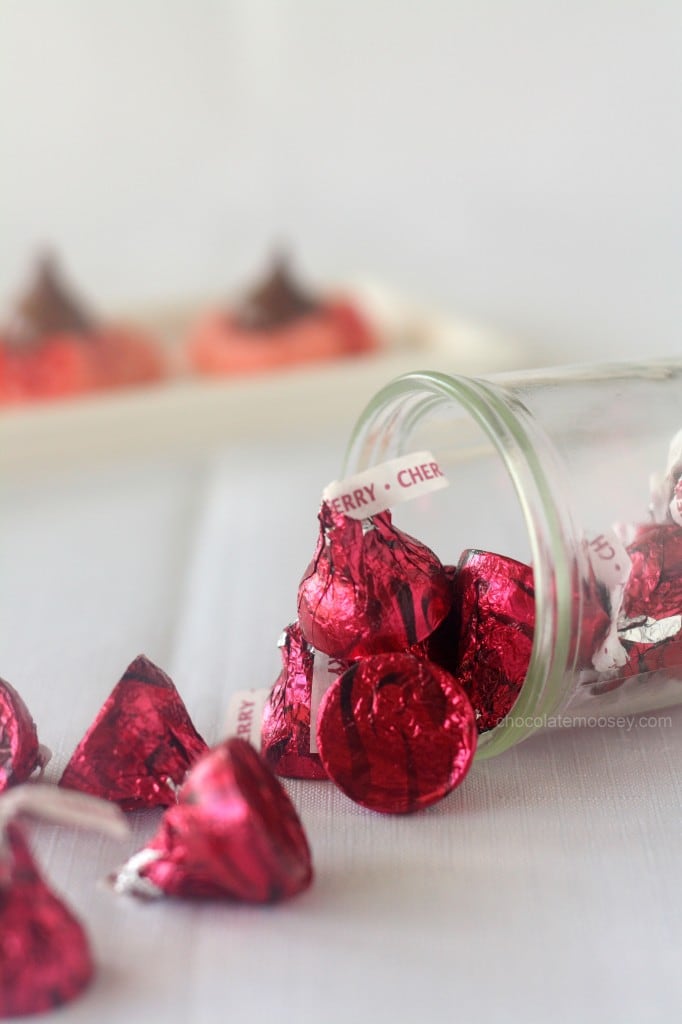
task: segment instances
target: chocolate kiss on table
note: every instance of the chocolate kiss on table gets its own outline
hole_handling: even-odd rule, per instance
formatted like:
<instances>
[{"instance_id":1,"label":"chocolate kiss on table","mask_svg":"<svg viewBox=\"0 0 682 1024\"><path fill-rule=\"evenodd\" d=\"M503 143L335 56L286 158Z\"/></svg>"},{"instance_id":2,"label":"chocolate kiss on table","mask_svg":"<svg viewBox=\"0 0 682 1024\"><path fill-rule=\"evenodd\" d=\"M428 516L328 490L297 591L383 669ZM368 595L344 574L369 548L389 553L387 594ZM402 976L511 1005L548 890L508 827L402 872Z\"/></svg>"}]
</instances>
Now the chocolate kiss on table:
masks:
<instances>
[{"instance_id":1,"label":"chocolate kiss on table","mask_svg":"<svg viewBox=\"0 0 682 1024\"><path fill-rule=\"evenodd\" d=\"M460 614L457 677L474 706L479 733L491 729L507 715L517 698L526 676L532 649L535 614L533 571L531 567L510 558L479 550L465 550L461 556L455 579L456 601Z\"/></svg>"},{"instance_id":2,"label":"chocolate kiss on table","mask_svg":"<svg viewBox=\"0 0 682 1024\"><path fill-rule=\"evenodd\" d=\"M158 833L146 847L130 859L112 880L116 891L146 897L220 898L261 903L275 902L293 896L307 888L313 879L310 850L300 820L285 791L255 749L244 740L234 737L215 748L197 762L179 793L177 805L165 811Z\"/></svg>"},{"instance_id":3,"label":"chocolate kiss on table","mask_svg":"<svg viewBox=\"0 0 682 1024\"><path fill-rule=\"evenodd\" d=\"M80 923L70 910L45 882L32 857L22 828L14 819L21 813L94 828L121 839L128 833L117 809L80 794L67 794L51 786L29 784L15 789L0 799L0 1018L50 1011L78 996L91 980L94 967L88 940Z\"/></svg>"},{"instance_id":4,"label":"chocolate kiss on table","mask_svg":"<svg viewBox=\"0 0 682 1024\"><path fill-rule=\"evenodd\" d=\"M388 813L408 813L427 807L442 798L463 781L475 753L477 734L474 712L467 696L452 675L433 663L406 653L390 653L365 658L352 665L329 689L321 702L318 719L317 740L322 761L331 779L353 800L372 810Z\"/></svg>"},{"instance_id":5,"label":"chocolate kiss on table","mask_svg":"<svg viewBox=\"0 0 682 1024\"><path fill-rule=\"evenodd\" d=\"M301 317L318 311L320 304L316 299L304 291L293 276L287 256L282 253L276 253L271 268L263 281L243 298L236 308L234 314L238 326L247 330L262 331L274 330L285 326Z\"/></svg>"},{"instance_id":6,"label":"chocolate kiss on table","mask_svg":"<svg viewBox=\"0 0 682 1024\"><path fill-rule=\"evenodd\" d=\"M189 767L209 748L194 727L180 695L169 677L142 654L130 664L73 754L59 782L60 786L85 792L116 803L125 810L171 805L175 802L177 789L182 784Z\"/></svg>"},{"instance_id":7,"label":"chocolate kiss on table","mask_svg":"<svg viewBox=\"0 0 682 1024\"><path fill-rule=\"evenodd\" d=\"M40 746L34 721L23 700L14 688L4 680L0 679L0 794L9 787L27 780L36 769L43 769L50 756L46 748Z\"/></svg>"},{"instance_id":8,"label":"chocolate kiss on table","mask_svg":"<svg viewBox=\"0 0 682 1024\"><path fill-rule=\"evenodd\" d=\"M323 658L303 639L299 626L294 623L285 630L279 644L283 662L283 668L271 691L264 710L261 739L261 752L265 761L276 774L293 778L326 779L327 775L316 752L311 752L311 700L315 659Z\"/></svg>"},{"instance_id":9,"label":"chocolate kiss on table","mask_svg":"<svg viewBox=\"0 0 682 1024\"><path fill-rule=\"evenodd\" d=\"M316 552L300 584L298 595L299 624L304 638L317 649L333 657L350 660L367 655L405 649L429 636L444 619L452 606L451 584L441 562L429 548L394 526L389 512L382 512L364 523L333 511L328 503L323 503L319 515L320 531Z\"/></svg>"},{"instance_id":10,"label":"chocolate kiss on table","mask_svg":"<svg viewBox=\"0 0 682 1024\"><path fill-rule=\"evenodd\" d=\"M86 934L78 920L43 880L32 858L21 828L10 824L6 830L4 844L0 848L0 1018L48 1011L74 998L88 985L93 973L93 962Z\"/></svg>"},{"instance_id":11,"label":"chocolate kiss on table","mask_svg":"<svg viewBox=\"0 0 682 1024\"><path fill-rule=\"evenodd\" d=\"M93 320L71 293L61 277L55 259L50 255L45 255L38 261L33 281L18 303L8 325L3 333L7 341L16 345L33 344L46 337L62 333L85 335L91 332L94 326Z\"/></svg>"}]
</instances>

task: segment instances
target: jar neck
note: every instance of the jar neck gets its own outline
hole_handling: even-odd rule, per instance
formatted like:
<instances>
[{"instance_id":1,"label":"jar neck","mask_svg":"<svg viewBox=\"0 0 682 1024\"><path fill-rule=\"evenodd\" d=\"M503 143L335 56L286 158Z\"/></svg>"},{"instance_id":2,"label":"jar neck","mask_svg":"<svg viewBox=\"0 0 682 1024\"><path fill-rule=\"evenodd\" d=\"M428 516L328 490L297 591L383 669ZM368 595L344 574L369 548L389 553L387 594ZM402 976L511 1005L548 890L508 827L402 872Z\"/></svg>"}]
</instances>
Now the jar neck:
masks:
<instances>
[{"instance_id":1,"label":"jar neck","mask_svg":"<svg viewBox=\"0 0 682 1024\"><path fill-rule=\"evenodd\" d=\"M574 668L582 613L580 580L585 569L582 543L571 514L570 498L566 489L566 473L556 449L538 421L515 395L513 386L480 379L471 379L434 372L408 373L385 386L374 397L357 422L346 455L345 471L352 474L410 450L412 435L419 426L422 436L430 418L450 407L462 420L462 413L480 427L503 462L518 499L528 537L534 574L536 618L532 653L527 675L513 710L498 726L480 737L478 757L485 757L500 753L537 730L544 716L552 714L560 705L563 680Z\"/></svg>"}]
</instances>

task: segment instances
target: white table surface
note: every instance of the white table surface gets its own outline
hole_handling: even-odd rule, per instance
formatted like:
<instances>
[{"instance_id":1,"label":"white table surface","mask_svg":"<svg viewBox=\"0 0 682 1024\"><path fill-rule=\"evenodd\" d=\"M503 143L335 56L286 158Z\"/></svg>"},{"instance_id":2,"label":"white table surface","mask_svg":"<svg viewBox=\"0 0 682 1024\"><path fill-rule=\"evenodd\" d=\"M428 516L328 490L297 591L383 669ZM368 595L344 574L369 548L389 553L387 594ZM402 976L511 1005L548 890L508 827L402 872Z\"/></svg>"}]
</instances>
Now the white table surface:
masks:
<instances>
[{"instance_id":1,"label":"white table surface","mask_svg":"<svg viewBox=\"0 0 682 1024\"><path fill-rule=\"evenodd\" d=\"M682 708L670 712L670 724L652 728L567 730L539 737L496 759L477 763L462 788L429 811L403 818L378 816L356 806L328 783L286 783L309 834L317 872L309 892L277 908L167 902L146 906L96 885L155 830L158 813L131 815L132 837L123 845L63 828L32 826L32 843L45 872L88 926L99 967L95 983L81 999L46 1019L97 1024L268 1021L319 1024L358 1022L580 1022L678 1020L682 1001L682 831L681 826ZM340 465L342 434L306 443L241 443L205 459L191 453L4 476L0 506L1 674L20 690L38 723L40 738L55 751L47 776L54 780L129 660L143 651L172 675L198 728L210 743L219 739L232 690L271 684L278 670L277 635L294 614L296 583L313 549L318 492Z\"/></svg>"}]
</instances>

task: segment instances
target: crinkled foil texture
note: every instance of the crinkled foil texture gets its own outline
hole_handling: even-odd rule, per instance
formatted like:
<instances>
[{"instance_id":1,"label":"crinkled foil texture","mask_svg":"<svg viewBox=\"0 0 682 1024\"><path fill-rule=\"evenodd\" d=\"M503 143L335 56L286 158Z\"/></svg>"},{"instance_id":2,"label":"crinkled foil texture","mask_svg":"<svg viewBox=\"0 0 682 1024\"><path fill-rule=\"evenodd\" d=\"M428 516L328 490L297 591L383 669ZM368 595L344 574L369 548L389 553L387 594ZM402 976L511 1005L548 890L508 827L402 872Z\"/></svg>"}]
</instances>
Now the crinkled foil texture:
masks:
<instances>
[{"instance_id":1,"label":"crinkled foil texture","mask_svg":"<svg viewBox=\"0 0 682 1024\"><path fill-rule=\"evenodd\" d=\"M526 676L532 649L535 615L533 572L529 566L509 558L481 550L467 550L462 554L455 579L456 601L460 613L456 675L475 708L479 732L493 728L509 713L518 696Z\"/></svg>"},{"instance_id":2,"label":"crinkled foil texture","mask_svg":"<svg viewBox=\"0 0 682 1024\"><path fill-rule=\"evenodd\" d=\"M319 654L303 638L298 624L292 624L285 629L280 645L283 664L281 672L271 691L264 710L261 738L261 752L267 764L280 776L309 779L326 779L327 775L318 753L311 750L311 704L315 659ZM349 663L338 663L339 674Z\"/></svg>"},{"instance_id":3,"label":"crinkled foil texture","mask_svg":"<svg viewBox=\"0 0 682 1024\"><path fill-rule=\"evenodd\" d=\"M474 712L466 695L453 677L438 666L408 653L390 653L365 658L355 663L328 690L320 707L317 737L322 761L332 780L353 800L373 810L390 813L409 813L428 806L444 797L463 780L474 756L477 734Z\"/></svg>"},{"instance_id":4,"label":"crinkled foil texture","mask_svg":"<svg viewBox=\"0 0 682 1024\"><path fill-rule=\"evenodd\" d=\"M310 851L300 819L286 793L255 749L243 739L232 738L207 753L194 767L178 796L178 803L165 812L159 830L146 848L159 856L141 869L141 875L166 895L189 898L219 898L261 903L283 900L303 891L312 882L312 865Z\"/></svg>"},{"instance_id":5,"label":"crinkled foil texture","mask_svg":"<svg viewBox=\"0 0 682 1024\"><path fill-rule=\"evenodd\" d=\"M451 607L452 597L450 583L441 563L429 548L393 526L389 512L381 513L366 523L335 513L326 502L319 513L320 532L315 555L300 584L298 596L298 619L302 634L313 647L331 656L350 660L378 653L404 650L429 636L446 616Z\"/></svg>"},{"instance_id":6,"label":"crinkled foil texture","mask_svg":"<svg viewBox=\"0 0 682 1024\"><path fill-rule=\"evenodd\" d=\"M39 743L35 724L29 711L19 694L8 682L0 679L0 793L13 785L26 781L40 764Z\"/></svg>"},{"instance_id":7,"label":"crinkled foil texture","mask_svg":"<svg viewBox=\"0 0 682 1024\"><path fill-rule=\"evenodd\" d=\"M115 802L125 811L158 806L168 806L174 803L177 787L181 785L189 768L209 748L194 727L178 691L168 676L143 655L132 662L106 701L65 768L59 784L64 787L77 790Z\"/></svg>"},{"instance_id":8,"label":"crinkled foil texture","mask_svg":"<svg viewBox=\"0 0 682 1024\"><path fill-rule=\"evenodd\" d=\"M633 540L626 548L633 564L626 586L623 603L623 613L630 620L644 615L658 619L682 612L682 529L676 524L659 524L653 523L640 526Z\"/></svg>"},{"instance_id":9,"label":"crinkled foil texture","mask_svg":"<svg viewBox=\"0 0 682 1024\"><path fill-rule=\"evenodd\" d=\"M34 862L20 826L10 823L5 829L5 843L0 846L0 1017L19 1016L49 1011L75 998L88 984L93 974L93 964L87 937L78 920L43 880Z\"/></svg>"}]
</instances>

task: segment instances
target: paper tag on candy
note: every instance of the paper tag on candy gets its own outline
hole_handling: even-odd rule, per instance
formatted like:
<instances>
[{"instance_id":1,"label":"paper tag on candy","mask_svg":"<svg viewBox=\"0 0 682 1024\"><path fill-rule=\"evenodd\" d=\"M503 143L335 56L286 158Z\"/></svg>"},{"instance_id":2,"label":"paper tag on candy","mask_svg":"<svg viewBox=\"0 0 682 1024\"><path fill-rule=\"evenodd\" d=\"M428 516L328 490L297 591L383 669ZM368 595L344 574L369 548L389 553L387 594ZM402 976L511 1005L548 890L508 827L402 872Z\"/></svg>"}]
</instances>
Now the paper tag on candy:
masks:
<instances>
[{"instance_id":1,"label":"paper tag on candy","mask_svg":"<svg viewBox=\"0 0 682 1024\"><path fill-rule=\"evenodd\" d=\"M259 752L261 748L261 732L264 708L269 696L270 688L263 689L241 690L232 694L228 707L226 719L226 736L236 736L250 742Z\"/></svg>"},{"instance_id":2,"label":"paper tag on candy","mask_svg":"<svg viewBox=\"0 0 682 1024\"><path fill-rule=\"evenodd\" d=\"M588 540L588 551L591 565L597 581L605 585L610 593L614 587L623 587L629 577L631 566L631 560L625 547L614 531L606 530Z\"/></svg>"},{"instance_id":3,"label":"paper tag on candy","mask_svg":"<svg viewBox=\"0 0 682 1024\"><path fill-rule=\"evenodd\" d=\"M424 450L411 453L378 465L340 481L333 481L324 489L322 497L332 508L334 512L359 520L363 520L397 505L447 487L449 482L431 452Z\"/></svg>"},{"instance_id":4,"label":"paper tag on candy","mask_svg":"<svg viewBox=\"0 0 682 1024\"><path fill-rule=\"evenodd\" d=\"M678 526L682 526L682 475L678 480L675 486L672 498L669 505L669 512L672 519Z\"/></svg>"},{"instance_id":5,"label":"paper tag on candy","mask_svg":"<svg viewBox=\"0 0 682 1024\"><path fill-rule=\"evenodd\" d=\"M592 657L592 663L597 671L602 672L621 667L627 663L627 653L619 638L617 625L623 599L624 589L631 570L631 560L622 542L613 531L607 530L588 540L587 545L590 562L597 581L607 588L609 594L611 619L609 631Z\"/></svg>"},{"instance_id":6,"label":"paper tag on candy","mask_svg":"<svg viewBox=\"0 0 682 1024\"><path fill-rule=\"evenodd\" d=\"M678 525L682 525L682 493L680 493L680 482L682 478L682 429L673 438L670 444L666 466L665 475L652 474L650 481L651 496L650 510L655 522L660 523L666 522L669 515Z\"/></svg>"}]
</instances>

